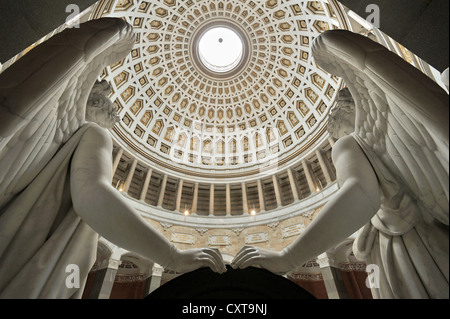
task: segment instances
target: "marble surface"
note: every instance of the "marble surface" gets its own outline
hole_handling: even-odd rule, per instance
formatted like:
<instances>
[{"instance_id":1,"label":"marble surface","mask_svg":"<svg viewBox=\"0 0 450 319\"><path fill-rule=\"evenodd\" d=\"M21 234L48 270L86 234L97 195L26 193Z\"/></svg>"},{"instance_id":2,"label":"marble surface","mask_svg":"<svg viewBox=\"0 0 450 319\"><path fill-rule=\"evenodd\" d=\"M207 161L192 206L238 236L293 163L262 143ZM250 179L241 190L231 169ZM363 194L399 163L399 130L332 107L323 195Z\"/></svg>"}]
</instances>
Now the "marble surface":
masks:
<instances>
[{"instance_id":1,"label":"marble surface","mask_svg":"<svg viewBox=\"0 0 450 319\"><path fill-rule=\"evenodd\" d=\"M121 19L105 18L84 23L77 29L67 29L35 48L0 75L0 298L80 298L88 273L94 264L99 234L118 246L141 255L170 270L186 272L202 267L209 267L220 274L226 270L218 249L202 248L181 251L150 226L119 192L111 186L112 172L112 140L108 129L118 120L111 102L107 99L108 83L96 83L98 76L105 67L124 58L131 50L135 41L133 28Z\"/></svg>"},{"instance_id":2,"label":"marble surface","mask_svg":"<svg viewBox=\"0 0 450 319\"><path fill-rule=\"evenodd\" d=\"M353 248L356 257L376 266L379 271L379 288L371 288L374 298L449 298L448 275L448 208L449 204L448 139L448 94L434 82L412 66L370 39L342 30L327 31L317 38L312 47L314 57L318 64L329 72L343 78L353 99L354 105L354 116L349 116L348 108L332 112L339 125L330 125L330 134L341 138L334 145L332 154L340 190L330 200L311 224L295 241L280 252L262 250L256 247L246 247L236 256L232 266L243 268L256 264L275 272L284 273L327 250L359 229ZM342 116L335 115L340 112L347 113Z\"/></svg>"},{"instance_id":3,"label":"marble surface","mask_svg":"<svg viewBox=\"0 0 450 319\"><path fill-rule=\"evenodd\" d=\"M444 70L441 75L441 79L443 83L444 83L447 88L448 91L449 87L449 68L448 68Z\"/></svg>"}]
</instances>

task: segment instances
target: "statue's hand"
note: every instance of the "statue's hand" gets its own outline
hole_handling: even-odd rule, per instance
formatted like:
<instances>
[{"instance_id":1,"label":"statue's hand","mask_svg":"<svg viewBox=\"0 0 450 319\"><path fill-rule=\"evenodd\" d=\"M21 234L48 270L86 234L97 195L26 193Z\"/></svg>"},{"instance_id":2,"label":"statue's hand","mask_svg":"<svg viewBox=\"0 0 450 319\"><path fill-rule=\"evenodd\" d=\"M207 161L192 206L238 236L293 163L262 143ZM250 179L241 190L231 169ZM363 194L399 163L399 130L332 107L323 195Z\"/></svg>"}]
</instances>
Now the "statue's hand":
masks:
<instances>
[{"instance_id":1,"label":"statue's hand","mask_svg":"<svg viewBox=\"0 0 450 319\"><path fill-rule=\"evenodd\" d=\"M243 269L252 265L259 266L272 272L276 274L284 274L291 270L295 268L284 250L280 251L273 251L257 247L249 246L244 246L236 255L231 264L234 269L238 268Z\"/></svg>"},{"instance_id":2,"label":"statue's hand","mask_svg":"<svg viewBox=\"0 0 450 319\"><path fill-rule=\"evenodd\" d=\"M226 272L226 267L223 260L222 256L220 252L217 248L198 248L194 249L182 250L175 248L172 253L172 257L168 265L164 267L180 273L185 273L193 271L197 269L205 267L209 267L211 270L220 274Z\"/></svg>"}]
</instances>

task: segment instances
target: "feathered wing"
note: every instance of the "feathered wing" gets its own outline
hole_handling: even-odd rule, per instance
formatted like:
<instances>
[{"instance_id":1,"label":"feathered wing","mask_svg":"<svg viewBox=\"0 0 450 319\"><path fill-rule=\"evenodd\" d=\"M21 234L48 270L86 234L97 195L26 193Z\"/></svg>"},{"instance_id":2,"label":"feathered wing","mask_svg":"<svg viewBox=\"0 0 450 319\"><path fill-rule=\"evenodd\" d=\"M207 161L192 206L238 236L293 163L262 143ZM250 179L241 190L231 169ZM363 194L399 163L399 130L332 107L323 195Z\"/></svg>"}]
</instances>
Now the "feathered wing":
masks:
<instances>
[{"instance_id":1,"label":"feathered wing","mask_svg":"<svg viewBox=\"0 0 450 319\"><path fill-rule=\"evenodd\" d=\"M365 37L343 30L334 30L323 33L315 40L312 50L315 61L327 71L344 79L355 101L356 113L355 136L367 146L365 150L370 152L369 156L378 157L394 179L399 180L411 197L420 202L431 216L448 226L449 182L449 145L448 94L432 80L402 59L379 44ZM392 183L392 187L397 187L395 181L386 180L386 185Z\"/></svg>"},{"instance_id":2,"label":"feathered wing","mask_svg":"<svg viewBox=\"0 0 450 319\"><path fill-rule=\"evenodd\" d=\"M59 148L85 122L85 111L87 99L94 83L104 68L124 58L132 49L134 42L133 28L121 19L113 18L103 18L81 24L79 28L68 29L56 35L32 50L0 75L0 208L13 196L27 185L32 180Z\"/></svg>"}]
</instances>

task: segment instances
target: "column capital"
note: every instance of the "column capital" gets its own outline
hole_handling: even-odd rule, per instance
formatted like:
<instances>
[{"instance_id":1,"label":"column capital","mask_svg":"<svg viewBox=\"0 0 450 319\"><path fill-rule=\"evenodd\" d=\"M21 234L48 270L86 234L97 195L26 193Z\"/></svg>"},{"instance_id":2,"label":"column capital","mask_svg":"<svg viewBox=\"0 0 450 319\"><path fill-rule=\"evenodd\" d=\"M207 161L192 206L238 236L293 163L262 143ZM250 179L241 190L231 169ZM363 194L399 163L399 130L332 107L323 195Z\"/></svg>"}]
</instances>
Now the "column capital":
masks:
<instances>
[{"instance_id":1,"label":"column capital","mask_svg":"<svg viewBox=\"0 0 450 319\"><path fill-rule=\"evenodd\" d=\"M317 258L317 262L321 268L329 267L338 268L338 263L332 256L327 253L321 253Z\"/></svg>"},{"instance_id":2,"label":"column capital","mask_svg":"<svg viewBox=\"0 0 450 319\"><path fill-rule=\"evenodd\" d=\"M329 299L344 299L348 298L348 296L345 285L342 279L342 275L340 271L337 267L337 263L330 255L325 252L317 257L317 262L319 263L320 269L326 289L327 293Z\"/></svg>"},{"instance_id":3,"label":"column capital","mask_svg":"<svg viewBox=\"0 0 450 319\"><path fill-rule=\"evenodd\" d=\"M163 274L164 268L158 264L155 263L152 268L152 272L150 281L147 293L149 294L153 292L155 290L160 287L161 283L162 276Z\"/></svg>"},{"instance_id":4,"label":"column capital","mask_svg":"<svg viewBox=\"0 0 450 319\"><path fill-rule=\"evenodd\" d=\"M106 268L113 269L117 270L119 267L122 261L113 258L109 258L104 260L99 264L98 269L102 269Z\"/></svg>"},{"instance_id":5,"label":"column capital","mask_svg":"<svg viewBox=\"0 0 450 319\"><path fill-rule=\"evenodd\" d=\"M152 268L152 276L162 276L163 272L164 272L164 268L160 265L155 263Z\"/></svg>"}]
</instances>

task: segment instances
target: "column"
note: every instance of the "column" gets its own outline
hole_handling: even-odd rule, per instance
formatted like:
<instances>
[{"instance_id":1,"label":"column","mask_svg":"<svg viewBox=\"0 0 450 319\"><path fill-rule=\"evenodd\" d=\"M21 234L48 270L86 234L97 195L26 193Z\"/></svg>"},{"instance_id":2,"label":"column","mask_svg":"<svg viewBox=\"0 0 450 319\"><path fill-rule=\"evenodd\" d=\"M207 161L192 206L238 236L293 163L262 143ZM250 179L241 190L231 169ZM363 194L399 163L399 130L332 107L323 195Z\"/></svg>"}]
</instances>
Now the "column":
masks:
<instances>
[{"instance_id":1,"label":"column","mask_svg":"<svg viewBox=\"0 0 450 319\"><path fill-rule=\"evenodd\" d=\"M161 286L161 281L164 270L164 268L158 264L155 263L152 268L152 272L150 280L150 282L147 295L150 294Z\"/></svg>"},{"instance_id":2,"label":"column","mask_svg":"<svg viewBox=\"0 0 450 319\"><path fill-rule=\"evenodd\" d=\"M192 205L192 213L196 213L197 212L198 196L198 192L199 184L200 183L196 182L194 188L193 200Z\"/></svg>"},{"instance_id":3,"label":"column","mask_svg":"<svg viewBox=\"0 0 450 319\"><path fill-rule=\"evenodd\" d=\"M325 160L325 159L321 151L320 150L316 150L316 155L318 159L320 166L327 182L327 184L333 183L332 182L332 177L330 173L330 167L328 163L327 164L328 160Z\"/></svg>"},{"instance_id":4,"label":"column","mask_svg":"<svg viewBox=\"0 0 450 319\"><path fill-rule=\"evenodd\" d=\"M327 253L323 253L317 257L317 261L319 264L322 275L329 299L349 299L340 271L335 264L335 262Z\"/></svg>"},{"instance_id":5,"label":"column","mask_svg":"<svg viewBox=\"0 0 450 319\"><path fill-rule=\"evenodd\" d=\"M265 209L264 196L263 191L262 184L261 180L257 180L258 195L259 197L260 211L264 211Z\"/></svg>"},{"instance_id":6,"label":"column","mask_svg":"<svg viewBox=\"0 0 450 319\"><path fill-rule=\"evenodd\" d=\"M178 184L177 193L176 202L176 206L175 210L178 211L180 211L181 200L183 185L183 180L180 179Z\"/></svg>"},{"instance_id":7,"label":"column","mask_svg":"<svg viewBox=\"0 0 450 319\"><path fill-rule=\"evenodd\" d=\"M214 184L211 184L210 187L210 194L209 211L209 215L214 215Z\"/></svg>"},{"instance_id":8,"label":"column","mask_svg":"<svg viewBox=\"0 0 450 319\"><path fill-rule=\"evenodd\" d=\"M128 193L130 187L134 174L136 167L138 162L137 159L134 159L130 168L129 172L125 181L124 190L122 190L126 193Z\"/></svg>"},{"instance_id":9,"label":"column","mask_svg":"<svg viewBox=\"0 0 450 319\"><path fill-rule=\"evenodd\" d=\"M160 188L160 191L157 204L158 207L162 207L164 197L165 193L166 184L167 184L168 175L164 175Z\"/></svg>"},{"instance_id":10,"label":"column","mask_svg":"<svg viewBox=\"0 0 450 319\"><path fill-rule=\"evenodd\" d=\"M310 189L311 194L315 193L316 191L316 187L312 177L310 169L308 163L304 160L303 159L302 164L304 170L308 185Z\"/></svg>"},{"instance_id":11,"label":"column","mask_svg":"<svg viewBox=\"0 0 450 319\"><path fill-rule=\"evenodd\" d=\"M114 176L117 169L119 163L124 151L123 149L120 149L115 156L112 169L113 175Z\"/></svg>"},{"instance_id":12,"label":"column","mask_svg":"<svg viewBox=\"0 0 450 319\"><path fill-rule=\"evenodd\" d=\"M332 137L330 136L328 139L329 142L332 147L334 146L336 140Z\"/></svg>"},{"instance_id":13,"label":"column","mask_svg":"<svg viewBox=\"0 0 450 319\"><path fill-rule=\"evenodd\" d=\"M245 183L241 183L242 195L243 208L243 212L244 214L248 214L249 213L248 206L247 194L246 185Z\"/></svg>"},{"instance_id":14,"label":"column","mask_svg":"<svg viewBox=\"0 0 450 319\"><path fill-rule=\"evenodd\" d=\"M147 172L146 176L140 196L140 200L143 201L145 200L148 190L149 185L151 178L151 176L153 171L150 167Z\"/></svg>"},{"instance_id":15,"label":"column","mask_svg":"<svg viewBox=\"0 0 450 319\"><path fill-rule=\"evenodd\" d=\"M287 169L288 177L290 182L291 190L293 195L294 201L298 201L299 199L298 191L296 182L295 181L294 176L291 168Z\"/></svg>"},{"instance_id":16,"label":"column","mask_svg":"<svg viewBox=\"0 0 450 319\"><path fill-rule=\"evenodd\" d=\"M88 297L90 299L109 299L114 283L116 274L121 261L116 259L110 258L100 267L102 269L97 270L95 275L94 282Z\"/></svg>"},{"instance_id":17,"label":"column","mask_svg":"<svg viewBox=\"0 0 450 319\"><path fill-rule=\"evenodd\" d=\"M229 216L231 215L231 195L230 184L226 184L226 215Z\"/></svg>"},{"instance_id":18,"label":"column","mask_svg":"<svg viewBox=\"0 0 450 319\"><path fill-rule=\"evenodd\" d=\"M282 200L280 192L278 180L276 174L272 175L273 185L274 188L277 205L277 207L283 206L282 205Z\"/></svg>"}]
</instances>

